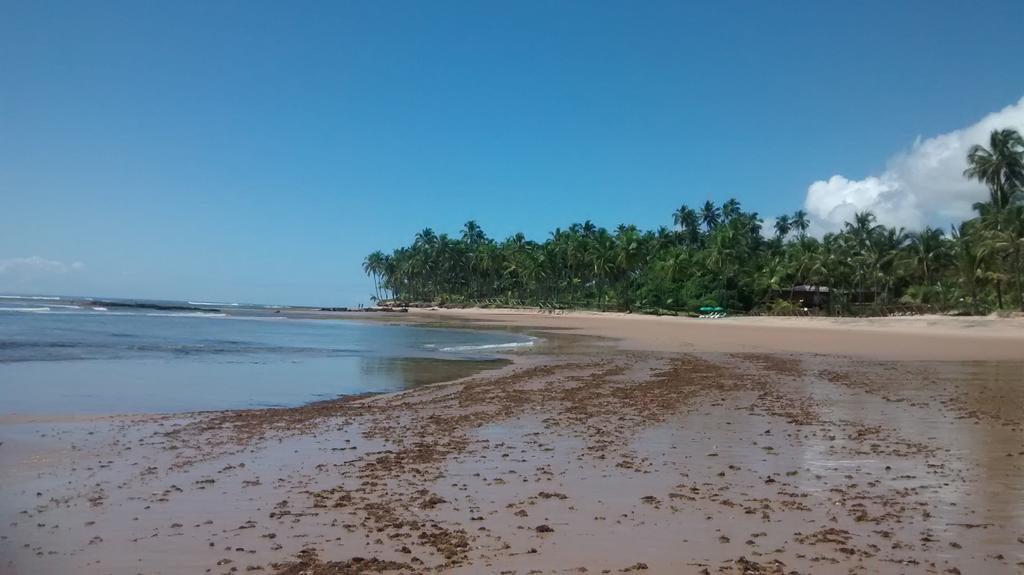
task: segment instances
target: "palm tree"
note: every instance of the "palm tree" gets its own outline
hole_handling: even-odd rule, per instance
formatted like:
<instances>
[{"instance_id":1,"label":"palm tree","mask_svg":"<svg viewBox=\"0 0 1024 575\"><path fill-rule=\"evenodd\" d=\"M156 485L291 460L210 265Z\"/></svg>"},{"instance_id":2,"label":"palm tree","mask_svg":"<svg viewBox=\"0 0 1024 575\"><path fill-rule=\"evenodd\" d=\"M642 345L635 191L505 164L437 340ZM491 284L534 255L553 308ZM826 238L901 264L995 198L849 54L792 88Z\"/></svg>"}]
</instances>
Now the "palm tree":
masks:
<instances>
[{"instance_id":1,"label":"palm tree","mask_svg":"<svg viewBox=\"0 0 1024 575\"><path fill-rule=\"evenodd\" d=\"M791 218L791 222L792 228L796 229L798 233L798 237L802 238L806 236L806 233L810 225L807 212L802 209L795 211Z\"/></svg>"},{"instance_id":2,"label":"palm tree","mask_svg":"<svg viewBox=\"0 0 1024 575\"><path fill-rule=\"evenodd\" d=\"M732 273L733 267L738 258L738 254L735 245L735 232L730 226L723 226L716 229L710 240L706 256L706 265L719 285L718 305L726 306L726 295L728 284L728 280Z\"/></svg>"},{"instance_id":3,"label":"palm tree","mask_svg":"<svg viewBox=\"0 0 1024 575\"><path fill-rule=\"evenodd\" d=\"M922 231L910 234L909 243L911 252L910 258L913 265L920 275L924 285L930 287L932 283L932 270L940 265L942 261L949 253L942 229L926 226Z\"/></svg>"},{"instance_id":4,"label":"palm tree","mask_svg":"<svg viewBox=\"0 0 1024 575\"><path fill-rule=\"evenodd\" d=\"M788 215L781 215L776 220L774 226L778 239L784 239L790 232L792 225Z\"/></svg>"},{"instance_id":5,"label":"palm tree","mask_svg":"<svg viewBox=\"0 0 1024 575\"><path fill-rule=\"evenodd\" d=\"M1009 224L1005 228L1004 241L1011 252L1016 279L1018 306L1019 310L1024 312L1024 277L1021 276L1024 272L1024 207L1016 206L1008 211Z\"/></svg>"},{"instance_id":6,"label":"palm tree","mask_svg":"<svg viewBox=\"0 0 1024 575\"><path fill-rule=\"evenodd\" d=\"M988 148L976 144L969 150L967 158L968 166L964 171L966 178L979 180L987 185L990 191L990 202L998 212L1006 209L1013 201L1024 185L1024 138L1015 130L1009 129L991 131Z\"/></svg>"},{"instance_id":7,"label":"palm tree","mask_svg":"<svg viewBox=\"0 0 1024 575\"><path fill-rule=\"evenodd\" d=\"M595 240L593 248L589 253L593 276L596 282L598 305L603 310L606 302L606 289L612 278L615 270L615 244L612 238L606 231L602 231Z\"/></svg>"},{"instance_id":8,"label":"palm tree","mask_svg":"<svg viewBox=\"0 0 1024 575\"><path fill-rule=\"evenodd\" d=\"M734 198L731 198L722 205L721 214L723 221L728 221L741 214L740 202Z\"/></svg>"},{"instance_id":9,"label":"palm tree","mask_svg":"<svg viewBox=\"0 0 1024 575\"><path fill-rule=\"evenodd\" d=\"M876 283L875 292L878 293L877 282L881 281L883 285L882 293L884 301L888 299L898 277L902 261L903 250L910 238L902 227L900 228L886 228L875 236L875 247L874 251L877 255L876 276Z\"/></svg>"},{"instance_id":10,"label":"palm tree","mask_svg":"<svg viewBox=\"0 0 1024 575\"><path fill-rule=\"evenodd\" d=\"M971 301L971 314L978 314L978 281L983 277L984 255L975 236L976 232L970 222L966 222L957 227L954 227L952 233L958 270L961 282L966 284Z\"/></svg>"},{"instance_id":11,"label":"palm tree","mask_svg":"<svg viewBox=\"0 0 1024 575\"><path fill-rule=\"evenodd\" d=\"M636 276L644 254L641 236L635 226L619 226L614 237L615 249L615 264L617 274L620 280L619 301L631 308L633 301L632 295L633 281Z\"/></svg>"},{"instance_id":12,"label":"palm tree","mask_svg":"<svg viewBox=\"0 0 1024 575\"><path fill-rule=\"evenodd\" d=\"M820 252L818 242L806 239L795 242L787 254L788 258L788 270L792 280L790 284L790 301L794 299L796 285L813 285L818 287L826 275L825 270L825 260Z\"/></svg>"},{"instance_id":13,"label":"palm tree","mask_svg":"<svg viewBox=\"0 0 1024 575\"><path fill-rule=\"evenodd\" d=\"M687 213L691 211L691 208L682 203L678 209L673 212L673 221L674 225L679 226L680 230L684 232L685 228L684 221Z\"/></svg>"},{"instance_id":14,"label":"palm tree","mask_svg":"<svg viewBox=\"0 0 1024 575\"><path fill-rule=\"evenodd\" d=\"M375 297L380 300L380 293L379 280L384 270L385 254L379 250L372 253L365 258L362 266L365 273L372 276L374 281L374 289Z\"/></svg>"},{"instance_id":15,"label":"palm tree","mask_svg":"<svg viewBox=\"0 0 1024 575\"><path fill-rule=\"evenodd\" d=\"M995 226L986 225L985 218L981 218L982 235L985 249L990 250L1004 260L1003 265L1010 268L1010 273L1015 278L1017 304L1020 311L1024 311L1024 281L1022 265L1024 265L1024 206L1013 205L1007 208L998 216L999 224ZM997 281L997 291L998 305L1002 308L1002 295L999 289L1003 274L999 274Z\"/></svg>"},{"instance_id":16,"label":"palm tree","mask_svg":"<svg viewBox=\"0 0 1024 575\"><path fill-rule=\"evenodd\" d=\"M700 222L700 218L695 210L683 204L673 215L673 220L675 225L679 226L687 241L691 245L695 245L699 242L700 232L699 228Z\"/></svg>"},{"instance_id":17,"label":"palm tree","mask_svg":"<svg viewBox=\"0 0 1024 575\"><path fill-rule=\"evenodd\" d=\"M717 226L720 221L721 213L711 200L707 200L701 208L700 217L701 221L706 228L709 231Z\"/></svg>"},{"instance_id":18,"label":"palm tree","mask_svg":"<svg viewBox=\"0 0 1024 575\"><path fill-rule=\"evenodd\" d=\"M867 246L873 235L879 231L882 227L876 225L876 217L873 212L868 211L855 212L853 222L845 222L844 226L844 230L851 235L858 247L863 248Z\"/></svg>"},{"instance_id":19,"label":"palm tree","mask_svg":"<svg viewBox=\"0 0 1024 575\"><path fill-rule=\"evenodd\" d=\"M985 183L990 193L989 201L973 204L979 215L981 232L985 235L987 243L983 248L1000 269L989 272L995 284L998 308L1003 308L1002 285L1005 278L1012 274L1016 279L1018 300L1022 300L1020 272L1021 257L1014 240L1015 215L1011 209L1024 196L1024 139L1016 130L1005 129L991 131L988 148L978 145L973 146L968 153L968 167L964 172L965 176Z\"/></svg>"},{"instance_id":20,"label":"palm tree","mask_svg":"<svg viewBox=\"0 0 1024 575\"><path fill-rule=\"evenodd\" d=\"M481 228L475 220L469 220L464 224L461 237L462 241L469 245L474 246L486 241L486 236Z\"/></svg>"}]
</instances>

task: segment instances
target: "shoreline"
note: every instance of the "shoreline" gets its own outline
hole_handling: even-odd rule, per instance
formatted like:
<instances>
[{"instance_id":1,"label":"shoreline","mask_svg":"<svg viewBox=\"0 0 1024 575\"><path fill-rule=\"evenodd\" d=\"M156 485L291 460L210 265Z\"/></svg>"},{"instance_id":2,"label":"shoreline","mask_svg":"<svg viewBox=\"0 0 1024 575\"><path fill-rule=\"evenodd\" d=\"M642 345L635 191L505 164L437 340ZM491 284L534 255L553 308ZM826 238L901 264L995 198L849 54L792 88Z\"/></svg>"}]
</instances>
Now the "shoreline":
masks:
<instances>
[{"instance_id":1,"label":"shoreline","mask_svg":"<svg viewBox=\"0 0 1024 575\"><path fill-rule=\"evenodd\" d=\"M581 338L593 338L587 349L601 348L668 353L755 353L817 355L906 362L1024 361L1024 318L930 315L882 318L789 317L739 316L712 320L684 317L592 311L564 311L555 313L533 308L411 308L402 314L383 312L371 318L362 313L305 310L294 319L319 319L466 329L512 328L537 339L542 344L520 349L495 351L497 361L508 361L505 366L477 370L467 375L418 385L402 390L362 394L366 399L401 394L422 386L446 385L487 374L497 377L528 363L528 355L554 355L582 347ZM107 420L185 417L268 409L295 409L322 402L350 401L349 394L332 399L314 400L293 406L269 408L231 408L187 411L104 413L0 413L0 425L87 422ZM780 330L778 339L749 343L772 330ZM908 337L922 339L894 347L890 342ZM571 340L567 347L557 342L567 335Z\"/></svg>"},{"instance_id":2,"label":"shoreline","mask_svg":"<svg viewBox=\"0 0 1024 575\"><path fill-rule=\"evenodd\" d=\"M314 402L297 407L83 420L24 422L0 447L0 571L7 573L175 573L253 571L274 574L572 572L731 573L966 572L1005 571L1024 561L1024 500L1022 363L979 358L980 343L1017 344L1016 326L948 324L938 336L916 323L898 330L875 321L855 329L833 326L751 327L752 320L689 320L599 316L421 310L381 321L511 329L540 335L547 341L534 349L506 354L514 363L490 372L370 397ZM926 349L937 341L959 341L961 362ZM814 337L820 349L853 353L789 352Z\"/></svg>"},{"instance_id":3,"label":"shoreline","mask_svg":"<svg viewBox=\"0 0 1024 575\"><path fill-rule=\"evenodd\" d=\"M412 309L401 317L380 315L376 321L417 324L437 320L445 322L466 322L477 327L499 326L553 333L568 333L608 338L624 349L666 352L757 353L805 353L906 361L1012 361L1024 359L1024 318L964 317L930 315L889 318L842 318L741 316L713 319L587 311L552 313L519 309L423 309Z\"/></svg>"}]
</instances>

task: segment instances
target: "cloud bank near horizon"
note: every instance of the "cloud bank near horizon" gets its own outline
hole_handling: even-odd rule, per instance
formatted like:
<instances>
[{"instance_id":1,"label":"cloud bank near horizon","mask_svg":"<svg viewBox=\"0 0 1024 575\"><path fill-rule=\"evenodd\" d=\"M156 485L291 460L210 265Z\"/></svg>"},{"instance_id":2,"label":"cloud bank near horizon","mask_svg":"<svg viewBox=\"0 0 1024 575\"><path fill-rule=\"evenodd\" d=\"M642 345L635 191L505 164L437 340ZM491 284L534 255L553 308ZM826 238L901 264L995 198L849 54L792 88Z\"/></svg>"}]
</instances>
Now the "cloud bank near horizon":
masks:
<instances>
[{"instance_id":1,"label":"cloud bank near horizon","mask_svg":"<svg viewBox=\"0 0 1024 575\"><path fill-rule=\"evenodd\" d=\"M47 284L47 280L52 280L70 273L80 272L85 269L85 264L78 261L68 263L47 259L37 256L0 259L0 289L36 289L39 283Z\"/></svg>"},{"instance_id":2,"label":"cloud bank near horizon","mask_svg":"<svg viewBox=\"0 0 1024 575\"><path fill-rule=\"evenodd\" d=\"M975 144L987 145L989 134L995 129L1012 128L1024 132L1024 96L1018 102L1003 109L989 114L973 125L925 139L919 136L910 148L891 157L882 173L854 181L838 173L827 180L816 181L808 187L804 207L810 216L813 232L817 234L838 230L859 211L870 210L877 216L879 223L915 230L928 225L944 225L970 218L972 204L988 197L984 185L963 177L968 149Z\"/></svg>"}]
</instances>

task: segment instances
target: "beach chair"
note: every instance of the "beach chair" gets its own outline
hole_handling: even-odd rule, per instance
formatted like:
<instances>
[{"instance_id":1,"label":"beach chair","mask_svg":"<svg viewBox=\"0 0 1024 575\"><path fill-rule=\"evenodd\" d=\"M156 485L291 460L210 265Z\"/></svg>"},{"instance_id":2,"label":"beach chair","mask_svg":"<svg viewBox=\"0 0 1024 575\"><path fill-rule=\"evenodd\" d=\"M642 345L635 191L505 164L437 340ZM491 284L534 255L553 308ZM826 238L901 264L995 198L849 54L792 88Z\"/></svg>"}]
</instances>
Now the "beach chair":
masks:
<instances>
[{"instance_id":1,"label":"beach chair","mask_svg":"<svg viewBox=\"0 0 1024 575\"><path fill-rule=\"evenodd\" d=\"M699 309L700 313L699 318L706 319L717 319L726 317L727 313L724 308L717 306L706 306Z\"/></svg>"}]
</instances>

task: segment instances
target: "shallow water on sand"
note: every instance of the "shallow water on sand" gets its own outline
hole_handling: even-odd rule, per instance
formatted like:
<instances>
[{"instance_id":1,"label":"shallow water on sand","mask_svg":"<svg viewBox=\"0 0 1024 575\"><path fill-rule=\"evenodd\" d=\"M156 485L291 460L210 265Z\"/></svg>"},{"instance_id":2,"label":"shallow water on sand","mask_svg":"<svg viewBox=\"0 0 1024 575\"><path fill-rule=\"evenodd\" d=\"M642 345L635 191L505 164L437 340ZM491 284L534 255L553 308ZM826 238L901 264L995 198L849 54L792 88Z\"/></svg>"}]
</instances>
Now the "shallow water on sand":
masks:
<instances>
[{"instance_id":1,"label":"shallow water on sand","mask_svg":"<svg viewBox=\"0 0 1024 575\"><path fill-rule=\"evenodd\" d=\"M68 304L65 308L6 299L0 316L0 415L168 412L293 405L350 394L395 391L416 385L452 379L508 363L497 358L496 352L531 345L534 339L510 333L371 324L341 320L295 319L233 310L228 314L140 309L112 311Z\"/></svg>"},{"instance_id":2,"label":"shallow water on sand","mask_svg":"<svg viewBox=\"0 0 1024 575\"><path fill-rule=\"evenodd\" d=\"M405 562L422 557L422 569L458 573L529 572L769 573L1012 573L1024 566L1024 433L1022 422L1024 364L876 362L818 356L723 355L673 356L603 352L597 355L530 359L515 373L333 407L305 424L300 414L320 407L250 413L23 421L0 426L0 573L121 573L145 564L147 573L226 572L231 567L276 572L270 566L312 548L326 560L371 557ZM444 544L465 537L465 545L454 552Z\"/></svg>"}]
</instances>

